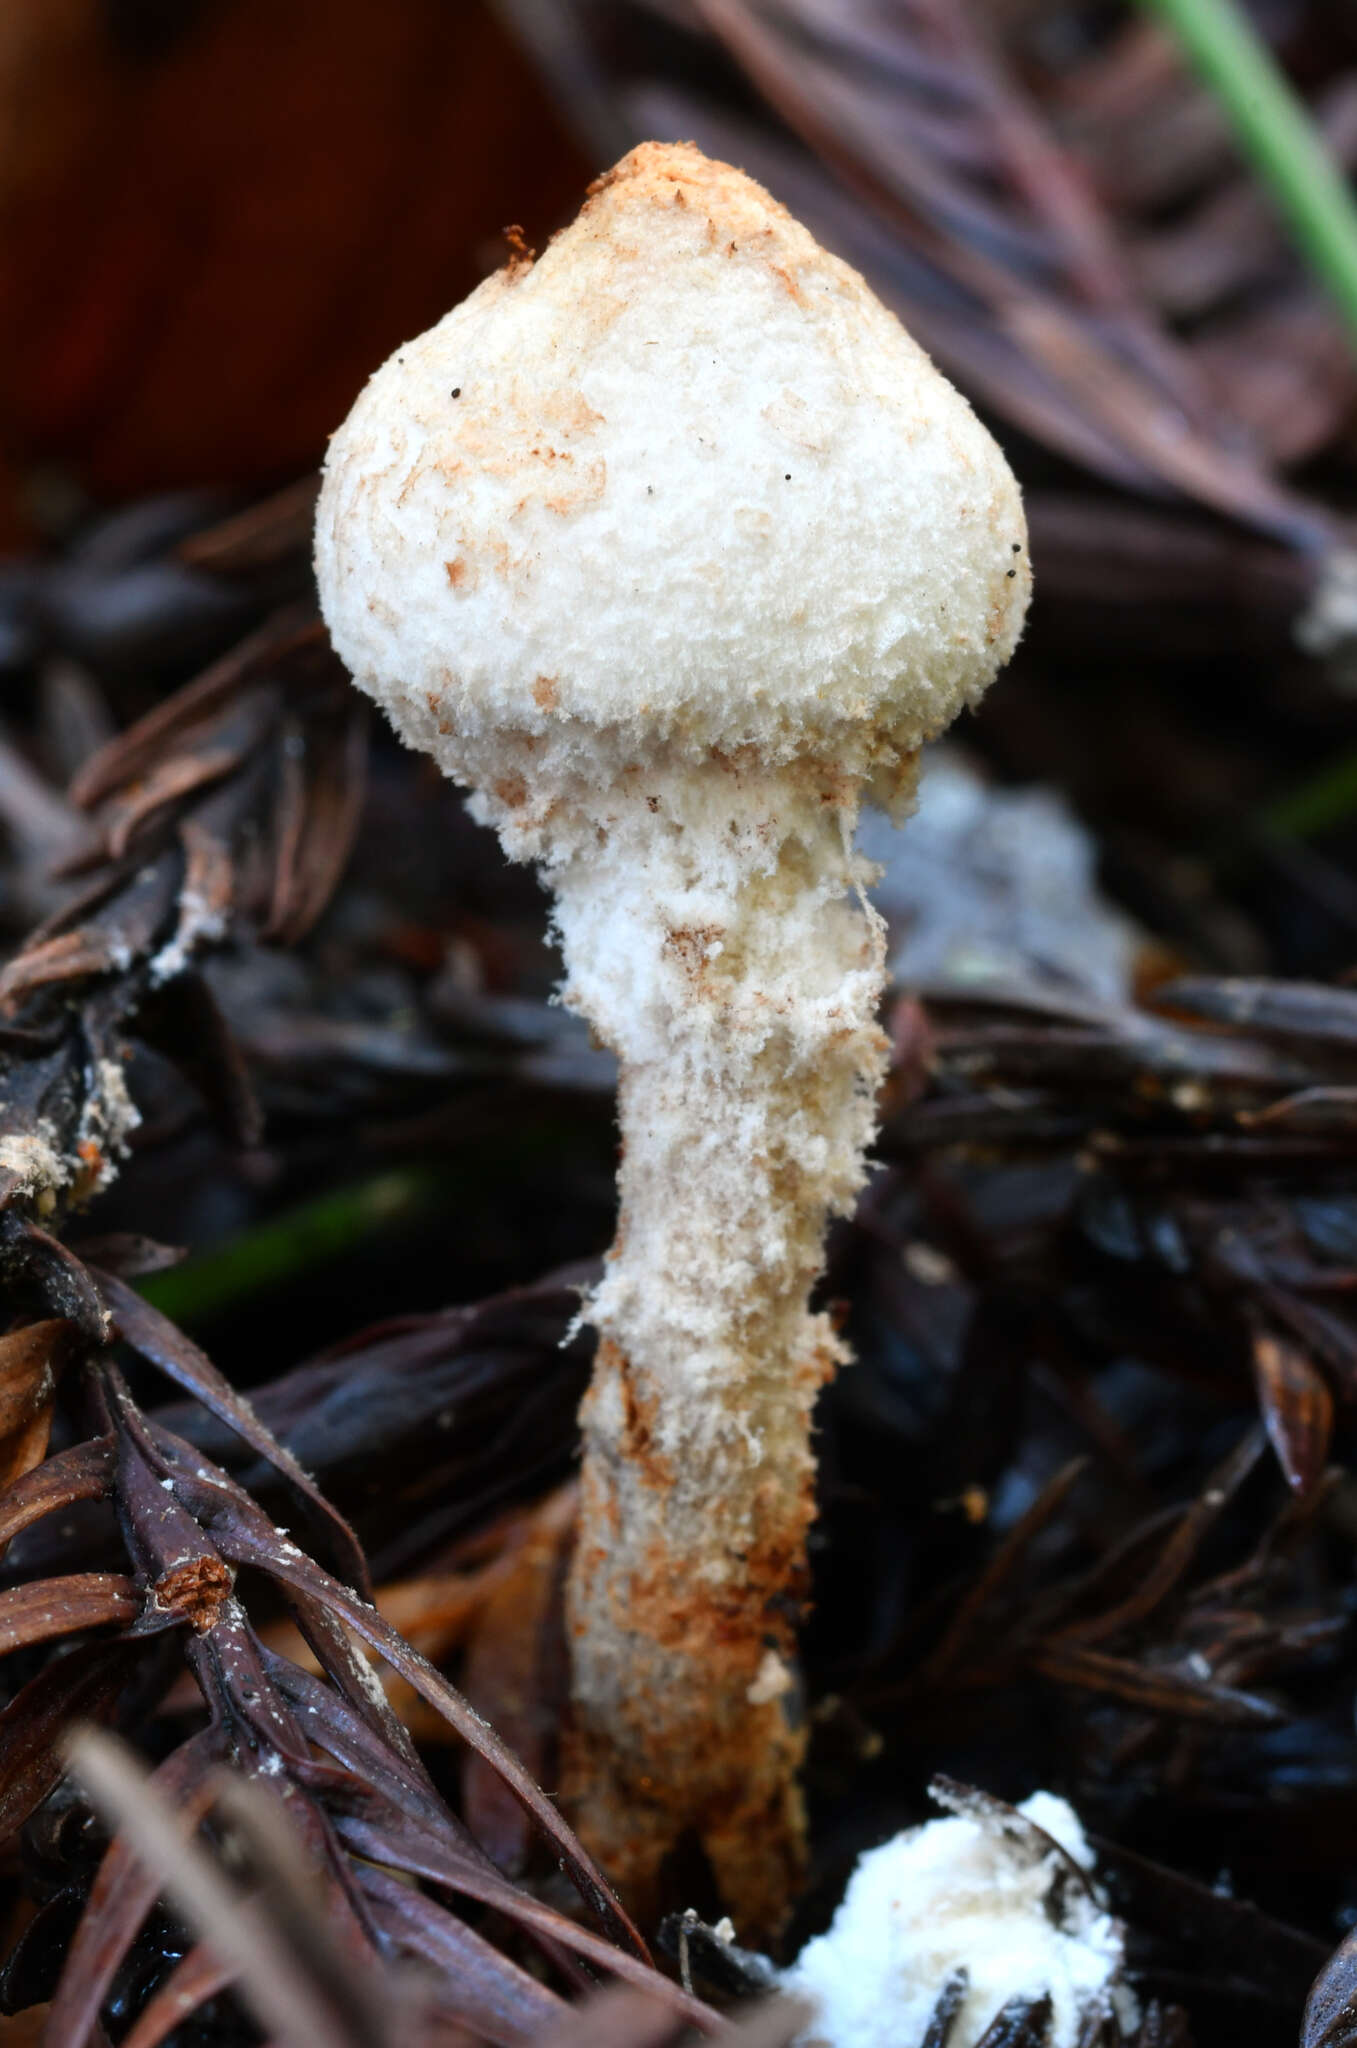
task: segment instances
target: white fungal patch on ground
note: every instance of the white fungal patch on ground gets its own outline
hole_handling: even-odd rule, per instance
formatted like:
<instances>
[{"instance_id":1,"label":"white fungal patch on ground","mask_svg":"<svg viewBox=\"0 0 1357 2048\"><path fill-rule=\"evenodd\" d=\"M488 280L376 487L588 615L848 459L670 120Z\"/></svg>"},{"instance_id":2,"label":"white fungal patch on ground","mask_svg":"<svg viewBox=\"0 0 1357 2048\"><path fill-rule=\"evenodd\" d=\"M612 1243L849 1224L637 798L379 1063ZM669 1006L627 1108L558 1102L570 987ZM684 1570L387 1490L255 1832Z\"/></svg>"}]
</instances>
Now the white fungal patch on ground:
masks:
<instances>
[{"instance_id":1,"label":"white fungal patch on ground","mask_svg":"<svg viewBox=\"0 0 1357 2048\"><path fill-rule=\"evenodd\" d=\"M98 1060L86 1074L88 1091L76 1137L77 1170L92 1172L92 1181L81 1191L87 1195L102 1191L116 1176L119 1162L129 1153L131 1134L142 1120L127 1088L123 1067L115 1060L106 1058Z\"/></svg>"},{"instance_id":2,"label":"white fungal patch on ground","mask_svg":"<svg viewBox=\"0 0 1357 2048\"><path fill-rule=\"evenodd\" d=\"M71 1176L69 1164L63 1160L57 1147L55 1130L50 1123L42 1122L36 1131L0 1137L0 1173L14 1175L17 1184L13 1191L14 1195L34 1198L44 1193L60 1190Z\"/></svg>"},{"instance_id":3,"label":"white fungal patch on ground","mask_svg":"<svg viewBox=\"0 0 1357 2048\"><path fill-rule=\"evenodd\" d=\"M142 1120L129 1094L121 1065L115 1059L103 1058L91 1063L84 1072L85 1096L70 1149L63 1150L60 1133L52 1119L41 1119L34 1129L0 1135L0 1176L14 1176L10 1197L32 1201L41 1216L50 1213L60 1192L72 1187L77 1201L84 1201L102 1190L115 1178L119 1161L127 1154L131 1133Z\"/></svg>"},{"instance_id":4,"label":"white fungal patch on ground","mask_svg":"<svg viewBox=\"0 0 1357 2048\"><path fill-rule=\"evenodd\" d=\"M197 947L217 941L225 935L226 923L224 911L209 903L199 890L184 888L179 899L179 918L175 934L150 961L149 973L152 986L159 987L173 979L188 968Z\"/></svg>"},{"instance_id":5,"label":"white fungal patch on ground","mask_svg":"<svg viewBox=\"0 0 1357 2048\"><path fill-rule=\"evenodd\" d=\"M966 1970L968 1982L948 2048L973 2048L1008 2000L1051 1998L1050 2048L1073 2048L1088 2010L1111 2007L1128 2026L1137 2023L1134 1997L1119 1979L1124 1957L1123 1933L1091 1881L1081 1885L1066 1858L1090 1874L1094 1859L1077 1816L1064 1800L1039 1791L1017 1809L1053 1839L1047 1853L1005 1832L1000 1821L982 1813L956 1813L900 1835L860 1858L830 1929L809 1943L782 1980L785 1991L810 2003L816 2015L799 2048L894 2048L923 2041L939 1995L958 1971Z\"/></svg>"}]
</instances>

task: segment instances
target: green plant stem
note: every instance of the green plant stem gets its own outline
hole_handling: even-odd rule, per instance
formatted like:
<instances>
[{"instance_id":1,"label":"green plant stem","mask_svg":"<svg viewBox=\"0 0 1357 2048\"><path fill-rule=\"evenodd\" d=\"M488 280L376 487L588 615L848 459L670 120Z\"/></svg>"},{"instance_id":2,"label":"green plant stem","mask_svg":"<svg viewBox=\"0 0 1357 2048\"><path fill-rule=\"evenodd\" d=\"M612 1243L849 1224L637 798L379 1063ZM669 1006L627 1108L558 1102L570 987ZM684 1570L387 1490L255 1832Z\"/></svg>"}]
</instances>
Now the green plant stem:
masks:
<instances>
[{"instance_id":1,"label":"green plant stem","mask_svg":"<svg viewBox=\"0 0 1357 2048\"><path fill-rule=\"evenodd\" d=\"M1236 0L1141 0L1168 24L1236 129L1240 143L1290 221L1298 242L1339 306L1357 345L1357 208L1343 173L1300 98L1295 94Z\"/></svg>"},{"instance_id":2,"label":"green plant stem","mask_svg":"<svg viewBox=\"0 0 1357 2048\"><path fill-rule=\"evenodd\" d=\"M1357 752L1349 751L1327 768L1271 802L1263 812L1261 823L1272 833L1287 838L1310 837L1350 820L1357 812Z\"/></svg>"},{"instance_id":3,"label":"green plant stem","mask_svg":"<svg viewBox=\"0 0 1357 2048\"><path fill-rule=\"evenodd\" d=\"M364 1244L377 1233L405 1225L412 1216L431 1207L439 1194L438 1178L430 1171L395 1169L316 1198L240 1232L217 1247L139 1281L139 1291L174 1322L200 1322L267 1289L329 1265Z\"/></svg>"}]
</instances>

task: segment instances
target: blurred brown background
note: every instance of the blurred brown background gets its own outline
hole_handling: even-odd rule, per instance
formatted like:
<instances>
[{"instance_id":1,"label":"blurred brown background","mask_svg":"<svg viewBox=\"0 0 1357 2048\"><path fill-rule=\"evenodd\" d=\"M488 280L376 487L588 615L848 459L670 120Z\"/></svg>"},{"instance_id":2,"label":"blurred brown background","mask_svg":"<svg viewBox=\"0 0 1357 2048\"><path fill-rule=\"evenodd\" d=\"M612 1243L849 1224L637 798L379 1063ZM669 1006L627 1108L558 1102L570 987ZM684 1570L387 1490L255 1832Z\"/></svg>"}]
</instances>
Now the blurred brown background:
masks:
<instances>
[{"instance_id":1,"label":"blurred brown background","mask_svg":"<svg viewBox=\"0 0 1357 2048\"><path fill-rule=\"evenodd\" d=\"M184 485L261 485L313 464L363 379L402 337L426 326L500 260L499 228L519 220L538 235L567 211L587 172L527 60L480 0L8 0L0 13L0 356L1 539L18 540L33 524L31 470L59 464L82 489L103 500Z\"/></svg>"}]
</instances>

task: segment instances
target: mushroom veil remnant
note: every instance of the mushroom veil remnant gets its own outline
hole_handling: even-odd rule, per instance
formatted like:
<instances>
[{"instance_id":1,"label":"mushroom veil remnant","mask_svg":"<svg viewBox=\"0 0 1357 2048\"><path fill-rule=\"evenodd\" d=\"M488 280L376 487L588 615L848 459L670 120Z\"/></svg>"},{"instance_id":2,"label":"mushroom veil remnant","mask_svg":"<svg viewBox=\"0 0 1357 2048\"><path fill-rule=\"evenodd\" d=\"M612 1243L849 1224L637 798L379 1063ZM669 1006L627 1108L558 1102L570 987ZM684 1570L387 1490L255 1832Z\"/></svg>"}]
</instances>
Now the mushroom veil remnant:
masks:
<instances>
[{"instance_id":1,"label":"mushroom veil remnant","mask_svg":"<svg viewBox=\"0 0 1357 2048\"><path fill-rule=\"evenodd\" d=\"M622 1151L616 1243L586 1313L600 1340L586 1404L581 1514L568 1598L575 1709L564 1789L583 1834L635 1901L652 1897L661 1862L684 1835L695 1835L745 1929L775 1921L795 1880L801 1849L794 1637L813 1494L812 1403L846 1353L827 1316L809 1309L828 1219L848 1211L861 1184L885 1049L875 1016L883 978L882 926L863 895L873 873L851 845L861 798L907 806L921 745L980 695L1017 641L1030 584L1016 483L989 434L865 283L748 177L689 146L646 144L624 158L535 264L520 256L376 373L331 443L316 529L321 603L338 652L404 737L464 785L513 858L536 861L553 891L569 1001L619 1056Z\"/></svg>"}]
</instances>

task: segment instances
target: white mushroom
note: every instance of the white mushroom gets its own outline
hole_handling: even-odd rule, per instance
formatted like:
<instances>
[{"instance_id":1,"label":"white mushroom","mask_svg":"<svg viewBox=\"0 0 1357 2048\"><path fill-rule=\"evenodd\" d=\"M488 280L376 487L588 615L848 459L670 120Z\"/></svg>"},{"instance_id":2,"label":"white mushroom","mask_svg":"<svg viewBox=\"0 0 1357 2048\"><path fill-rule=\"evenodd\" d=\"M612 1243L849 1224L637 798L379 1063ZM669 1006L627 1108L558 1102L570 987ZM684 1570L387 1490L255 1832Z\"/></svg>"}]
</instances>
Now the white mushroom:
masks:
<instances>
[{"instance_id":1,"label":"white mushroom","mask_svg":"<svg viewBox=\"0 0 1357 2048\"><path fill-rule=\"evenodd\" d=\"M433 755L515 858L538 860L554 893L566 995L620 1058L620 1219L605 1278L586 1309L601 1341L587 1404L581 1518L569 1598L577 1730L568 1784L584 1834L638 1898L681 1833L696 1830L728 1900L749 1925L776 1917L801 1853L792 1649L812 1499L811 1407L845 1352L826 1315L808 1309L828 1219L848 1211L861 1184L885 1049L875 1016L883 976L881 924L862 894L872 872L851 848L861 796L907 805L921 744L978 697L1017 641L1030 582L1016 482L987 432L871 290L747 177L685 145L643 145L597 183L579 217L534 264L519 258L376 373L331 444L315 551L323 606L338 652L410 744Z\"/></svg>"}]
</instances>

